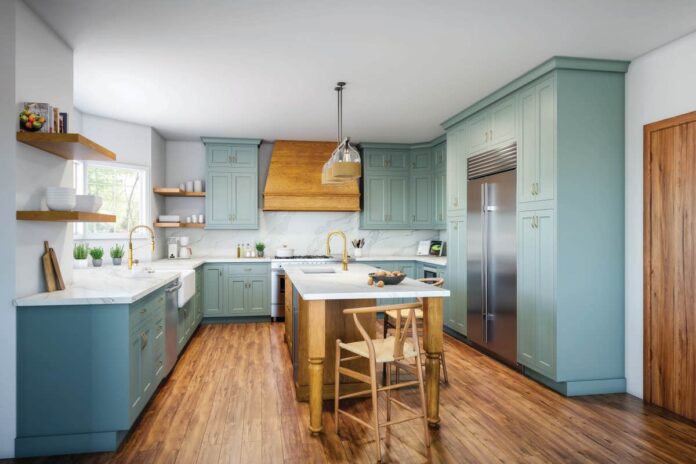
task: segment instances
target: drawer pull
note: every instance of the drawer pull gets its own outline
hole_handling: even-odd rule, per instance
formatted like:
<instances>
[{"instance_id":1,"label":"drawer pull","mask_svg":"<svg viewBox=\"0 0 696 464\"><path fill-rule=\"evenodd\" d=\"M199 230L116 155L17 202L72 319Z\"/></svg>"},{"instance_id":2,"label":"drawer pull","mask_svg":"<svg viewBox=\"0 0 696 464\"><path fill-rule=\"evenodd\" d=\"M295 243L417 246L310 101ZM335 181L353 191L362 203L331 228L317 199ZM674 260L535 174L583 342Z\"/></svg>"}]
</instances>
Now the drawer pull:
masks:
<instances>
[{"instance_id":1,"label":"drawer pull","mask_svg":"<svg viewBox=\"0 0 696 464\"><path fill-rule=\"evenodd\" d=\"M251 272L252 270L252 268L245 268L244 270L247 272Z\"/></svg>"},{"instance_id":2,"label":"drawer pull","mask_svg":"<svg viewBox=\"0 0 696 464\"><path fill-rule=\"evenodd\" d=\"M140 336L141 340L141 350L145 348L147 346L148 340L148 336L146 332L142 332Z\"/></svg>"},{"instance_id":3,"label":"drawer pull","mask_svg":"<svg viewBox=\"0 0 696 464\"><path fill-rule=\"evenodd\" d=\"M147 308L144 308L140 310L140 314L145 314L147 312Z\"/></svg>"}]
</instances>

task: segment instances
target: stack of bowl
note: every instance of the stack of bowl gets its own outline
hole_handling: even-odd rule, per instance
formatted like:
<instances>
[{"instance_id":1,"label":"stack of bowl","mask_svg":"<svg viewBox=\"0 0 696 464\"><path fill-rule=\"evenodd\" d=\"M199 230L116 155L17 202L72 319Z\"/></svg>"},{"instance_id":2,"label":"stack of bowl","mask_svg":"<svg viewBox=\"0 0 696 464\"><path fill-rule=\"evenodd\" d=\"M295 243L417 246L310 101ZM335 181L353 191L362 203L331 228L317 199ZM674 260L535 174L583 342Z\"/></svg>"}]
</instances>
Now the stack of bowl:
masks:
<instances>
[{"instance_id":1,"label":"stack of bowl","mask_svg":"<svg viewBox=\"0 0 696 464\"><path fill-rule=\"evenodd\" d=\"M76 197L74 188L62 187L46 187L46 201L49 209L55 211L72 211L76 205Z\"/></svg>"},{"instance_id":2,"label":"stack of bowl","mask_svg":"<svg viewBox=\"0 0 696 464\"><path fill-rule=\"evenodd\" d=\"M94 195L76 195L76 202L75 211L84 212L98 212L102 204L102 198L98 196Z\"/></svg>"}]
</instances>

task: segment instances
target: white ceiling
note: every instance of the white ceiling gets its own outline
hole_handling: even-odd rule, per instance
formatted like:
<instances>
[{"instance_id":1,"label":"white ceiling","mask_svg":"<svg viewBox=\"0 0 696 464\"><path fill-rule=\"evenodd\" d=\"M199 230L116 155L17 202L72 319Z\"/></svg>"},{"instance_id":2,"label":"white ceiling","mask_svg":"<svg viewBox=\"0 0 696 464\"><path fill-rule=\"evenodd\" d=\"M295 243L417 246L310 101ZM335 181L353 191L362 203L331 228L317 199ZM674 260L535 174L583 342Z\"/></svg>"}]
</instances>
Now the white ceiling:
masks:
<instances>
[{"instance_id":1,"label":"white ceiling","mask_svg":"<svg viewBox=\"0 0 696 464\"><path fill-rule=\"evenodd\" d=\"M153 126L167 139L196 139L201 136L257 137L267 139L333 140L336 136L336 102L333 87L338 79L349 82L344 94L344 133L357 141L412 142L428 140L442 133L439 123L553 55L622 59L631 59L696 29L696 2L692 0L341 0L189 0L26 0L75 50L75 105L85 112Z\"/></svg>"}]
</instances>

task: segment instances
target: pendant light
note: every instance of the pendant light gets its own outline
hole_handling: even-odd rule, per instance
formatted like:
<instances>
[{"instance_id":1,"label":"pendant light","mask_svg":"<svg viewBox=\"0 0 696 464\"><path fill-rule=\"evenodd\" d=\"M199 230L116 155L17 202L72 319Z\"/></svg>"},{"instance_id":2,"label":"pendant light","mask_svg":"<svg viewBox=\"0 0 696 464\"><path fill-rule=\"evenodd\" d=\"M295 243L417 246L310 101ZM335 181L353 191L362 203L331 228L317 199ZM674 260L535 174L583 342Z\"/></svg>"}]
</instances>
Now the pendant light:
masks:
<instances>
[{"instance_id":1,"label":"pendant light","mask_svg":"<svg viewBox=\"0 0 696 464\"><path fill-rule=\"evenodd\" d=\"M323 167L322 174L322 183L338 183L349 182L358 178L361 176L361 159L358 150L350 144L349 138L343 138L342 133L342 92L346 82L338 82L334 90L337 92L338 102L338 145L327 162Z\"/></svg>"}]
</instances>

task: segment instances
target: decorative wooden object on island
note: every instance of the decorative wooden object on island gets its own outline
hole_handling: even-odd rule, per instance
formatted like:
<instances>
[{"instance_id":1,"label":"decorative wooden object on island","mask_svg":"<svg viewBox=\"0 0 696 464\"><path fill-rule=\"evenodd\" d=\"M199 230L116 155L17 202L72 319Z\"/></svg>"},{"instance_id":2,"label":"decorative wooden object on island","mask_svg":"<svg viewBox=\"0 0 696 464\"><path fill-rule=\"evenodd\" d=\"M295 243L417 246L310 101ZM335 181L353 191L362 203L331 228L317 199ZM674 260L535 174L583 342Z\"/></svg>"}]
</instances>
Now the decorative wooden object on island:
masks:
<instances>
[{"instance_id":1,"label":"decorative wooden object on island","mask_svg":"<svg viewBox=\"0 0 696 464\"><path fill-rule=\"evenodd\" d=\"M183 190L177 187L157 187L153 189L154 193L159 195L171 197L205 197L207 192L191 192Z\"/></svg>"},{"instance_id":2,"label":"decorative wooden object on island","mask_svg":"<svg viewBox=\"0 0 696 464\"><path fill-rule=\"evenodd\" d=\"M28 132L17 132L16 139L18 141L68 160L83 160L116 161L116 154L87 138L79 134Z\"/></svg>"},{"instance_id":3,"label":"decorative wooden object on island","mask_svg":"<svg viewBox=\"0 0 696 464\"><path fill-rule=\"evenodd\" d=\"M60 269L59 263L54 250L49 247L48 241L44 241L44 248L45 252L42 257L42 263L47 292L53 292L59 290L64 290L65 286Z\"/></svg>"},{"instance_id":4,"label":"decorative wooden object on island","mask_svg":"<svg viewBox=\"0 0 696 464\"><path fill-rule=\"evenodd\" d=\"M107 214L85 212L69 211L16 211L16 220L42 221L55 222L116 222L116 216Z\"/></svg>"}]
</instances>

